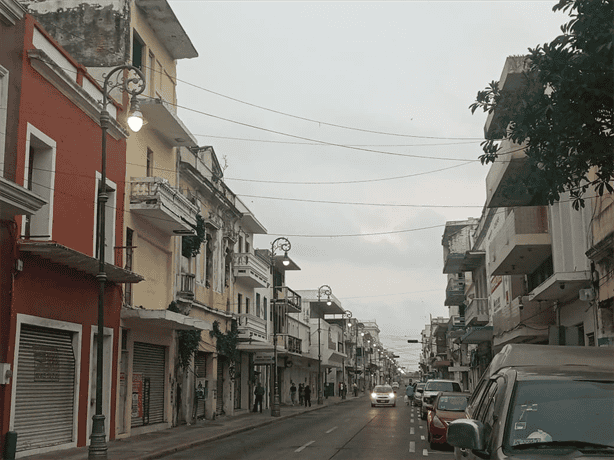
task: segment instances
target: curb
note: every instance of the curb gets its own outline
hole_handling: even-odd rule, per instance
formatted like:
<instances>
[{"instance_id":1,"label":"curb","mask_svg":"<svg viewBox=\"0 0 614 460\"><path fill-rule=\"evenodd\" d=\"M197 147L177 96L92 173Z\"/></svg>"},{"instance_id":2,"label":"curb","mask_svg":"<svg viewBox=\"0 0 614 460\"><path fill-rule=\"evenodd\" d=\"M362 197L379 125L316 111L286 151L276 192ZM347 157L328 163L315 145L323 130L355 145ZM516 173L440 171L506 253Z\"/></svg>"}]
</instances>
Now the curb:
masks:
<instances>
[{"instance_id":1,"label":"curb","mask_svg":"<svg viewBox=\"0 0 614 460\"><path fill-rule=\"evenodd\" d=\"M360 398L360 396L355 398L342 400L328 405L317 406L304 411L285 415L260 422L255 423L251 425L233 429L224 432L207 438L191 441L186 443L163 449L147 454L133 458L133 460L154 460L178 452L193 448L237 434L268 425L309 412L319 410L329 406L336 405L351 401Z\"/></svg>"}]
</instances>

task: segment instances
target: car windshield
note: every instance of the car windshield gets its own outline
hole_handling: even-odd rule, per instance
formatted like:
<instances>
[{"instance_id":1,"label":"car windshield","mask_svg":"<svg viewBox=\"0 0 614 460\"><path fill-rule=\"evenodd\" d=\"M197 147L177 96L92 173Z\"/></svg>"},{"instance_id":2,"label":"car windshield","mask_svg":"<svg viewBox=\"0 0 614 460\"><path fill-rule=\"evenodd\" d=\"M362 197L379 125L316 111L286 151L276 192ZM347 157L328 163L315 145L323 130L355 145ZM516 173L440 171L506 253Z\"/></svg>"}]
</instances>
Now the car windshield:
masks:
<instances>
[{"instance_id":1,"label":"car windshield","mask_svg":"<svg viewBox=\"0 0 614 460\"><path fill-rule=\"evenodd\" d=\"M392 392L392 387L388 386L377 386L374 388L374 392L377 393L388 393Z\"/></svg>"},{"instance_id":2,"label":"car windshield","mask_svg":"<svg viewBox=\"0 0 614 460\"><path fill-rule=\"evenodd\" d=\"M467 406L468 400L468 396L445 396L441 395L436 409L447 411L456 411L461 412L465 410Z\"/></svg>"},{"instance_id":3,"label":"car windshield","mask_svg":"<svg viewBox=\"0 0 614 460\"><path fill-rule=\"evenodd\" d=\"M585 443L599 444L614 447L614 381L592 381L588 380L544 381L522 381L517 383L511 414L506 427L507 437L506 445L519 449L528 449L535 443L535 448L548 447L548 443L553 443L552 447L561 448L567 444L572 447Z\"/></svg>"},{"instance_id":4,"label":"car windshield","mask_svg":"<svg viewBox=\"0 0 614 460\"><path fill-rule=\"evenodd\" d=\"M455 382L428 382L425 387L424 391L456 391L460 392L461 390L460 385Z\"/></svg>"}]
</instances>

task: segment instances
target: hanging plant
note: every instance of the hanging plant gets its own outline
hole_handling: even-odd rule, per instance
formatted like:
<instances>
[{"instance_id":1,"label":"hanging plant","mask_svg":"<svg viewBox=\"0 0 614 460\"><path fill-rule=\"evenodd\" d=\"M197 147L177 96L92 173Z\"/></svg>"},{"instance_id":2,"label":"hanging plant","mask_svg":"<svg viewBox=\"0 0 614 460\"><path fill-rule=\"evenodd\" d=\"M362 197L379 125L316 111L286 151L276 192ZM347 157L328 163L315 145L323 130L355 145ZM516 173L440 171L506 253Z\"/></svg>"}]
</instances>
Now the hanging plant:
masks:
<instances>
[{"instance_id":1,"label":"hanging plant","mask_svg":"<svg viewBox=\"0 0 614 460\"><path fill-rule=\"evenodd\" d=\"M201 339L201 330L177 330L178 343L177 356L178 366L185 370L188 368L191 363L193 357L198 350ZM172 300L167 309L177 313L181 313L176 302Z\"/></svg>"},{"instance_id":2,"label":"hanging plant","mask_svg":"<svg viewBox=\"0 0 614 460\"><path fill-rule=\"evenodd\" d=\"M186 236L182 236L182 255L187 258L194 257L200 253L201 246L205 242L206 236L206 231L205 222L203 218L200 214L197 214L196 219L196 226L192 226L196 233L196 235Z\"/></svg>"},{"instance_id":3,"label":"hanging plant","mask_svg":"<svg viewBox=\"0 0 614 460\"><path fill-rule=\"evenodd\" d=\"M237 348L238 338L238 328L236 320L232 320L231 325L231 330L225 333L220 330L218 321L213 321L213 330L209 333L216 338L216 349L219 354L225 356L234 362L238 362L240 359L240 353Z\"/></svg>"}]
</instances>

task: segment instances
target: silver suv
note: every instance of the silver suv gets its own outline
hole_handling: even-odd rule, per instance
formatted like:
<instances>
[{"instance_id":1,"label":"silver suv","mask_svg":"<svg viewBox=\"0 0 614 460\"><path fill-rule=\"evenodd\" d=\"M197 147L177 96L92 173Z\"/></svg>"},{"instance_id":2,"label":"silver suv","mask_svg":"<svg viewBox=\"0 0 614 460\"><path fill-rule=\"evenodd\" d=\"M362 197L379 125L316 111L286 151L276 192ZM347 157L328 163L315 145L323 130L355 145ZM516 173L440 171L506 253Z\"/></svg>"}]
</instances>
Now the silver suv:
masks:
<instances>
[{"instance_id":1,"label":"silver suv","mask_svg":"<svg viewBox=\"0 0 614 460\"><path fill-rule=\"evenodd\" d=\"M441 380L435 379L433 380L428 380L425 385L421 400L421 419L426 420L429 408L432 408L432 403L439 392L462 392L461 386L458 382L451 380Z\"/></svg>"},{"instance_id":2,"label":"silver suv","mask_svg":"<svg viewBox=\"0 0 614 460\"><path fill-rule=\"evenodd\" d=\"M472 395L466 411L466 418L451 422L448 427L447 440L455 449L455 458L465 460L488 459L492 460L573 458L610 459L614 456L614 359L614 348L515 344L505 346L493 360Z\"/></svg>"}]
</instances>

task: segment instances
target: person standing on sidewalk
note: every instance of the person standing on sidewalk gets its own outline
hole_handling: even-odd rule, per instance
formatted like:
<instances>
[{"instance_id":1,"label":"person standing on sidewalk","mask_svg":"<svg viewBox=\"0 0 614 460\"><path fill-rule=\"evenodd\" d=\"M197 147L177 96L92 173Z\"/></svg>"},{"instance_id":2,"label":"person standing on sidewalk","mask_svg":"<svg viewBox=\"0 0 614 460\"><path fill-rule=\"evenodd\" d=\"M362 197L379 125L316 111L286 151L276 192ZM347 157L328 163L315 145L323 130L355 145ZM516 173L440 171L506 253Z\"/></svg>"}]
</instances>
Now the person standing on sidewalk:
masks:
<instances>
[{"instance_id":1,"label":"person standing on sidewalk","mask_svg":"<svg viewBox=\"0 0 614 460\"><path fill-rule=\"evenodd\" d=\"M255 401L254 405L253 412L257 412L259 406L259 410L261 414L262 412L263 401L264 389L259 381L254 392L255 396Z\"/></svg>"},{"instance_id":2,"label":"person standing on sidewalk","mask_svg":"<svg viewBox=\"0 0 614 460\"><path fill-rule=\"evenodd\" d=\"M303 383L299 383L298 389L299 399L299 404L301 407L304 403L305 393L305 387Z\"/></svg>"},{"instance_id":3,"label":"person standing on sidewalk","mask_svg":"<svg viewBox=\"0 0 614 460\"><path fill-rule=\"evenodd\" d=\"M290 393L292 405L294 406L296 403L296 401L297 389L295 384L292 380L291 382Z\"/></svg>"},{"instance_id":4,"label":"person standing on sidewalk","mask_svg":"<svg viewBox=\"0 0 614 460\"><path fill-rule=\"evenodd\" d=\"M306 385L305 388L305 407L309 406L310 408L311 406L311 389L309 385Z\"/></svg>"}]
</instances>

